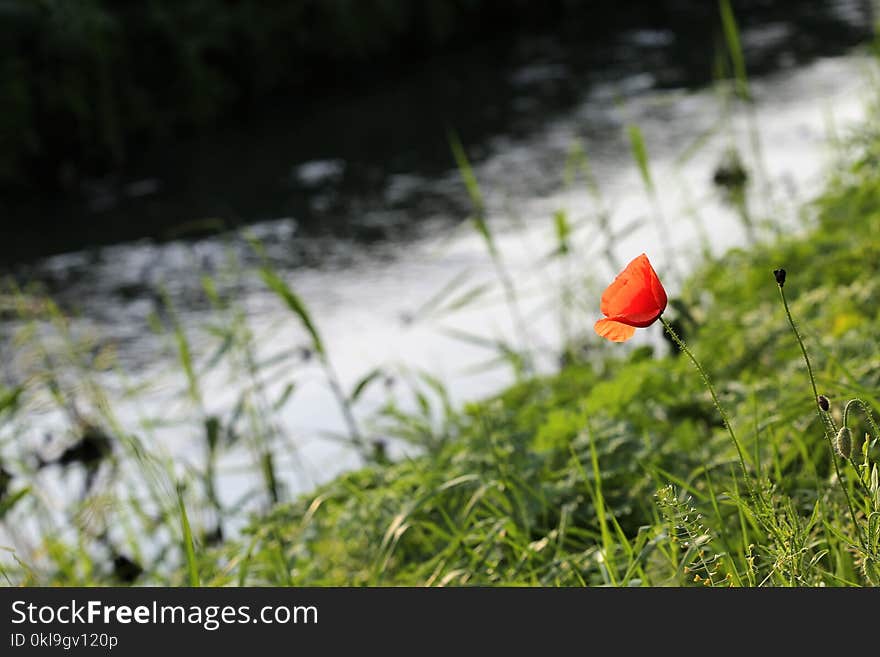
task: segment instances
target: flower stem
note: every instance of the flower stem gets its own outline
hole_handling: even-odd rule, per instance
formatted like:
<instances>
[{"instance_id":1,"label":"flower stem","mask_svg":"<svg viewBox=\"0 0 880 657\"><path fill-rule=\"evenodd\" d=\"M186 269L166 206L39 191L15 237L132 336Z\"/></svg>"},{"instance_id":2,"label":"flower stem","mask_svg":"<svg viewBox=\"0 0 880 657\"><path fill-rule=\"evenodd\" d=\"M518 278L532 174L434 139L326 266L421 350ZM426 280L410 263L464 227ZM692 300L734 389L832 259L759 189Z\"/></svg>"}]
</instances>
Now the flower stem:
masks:
<instances>
[{"instance_id":1,"label":"flower stem","mask_svg":"<svg viewBox=\"0 0 880 657\"><path fill-rule=\"evenodd\" d=\"M810 360L802 338L793 319L784 290L783 284L777 283L788 321L801 349L804 360L806 364L813 393L813 397L819 419L823 427L823 432L830 448L832 461L837 479L845 496L855 530L859 537L859 541L864 546L864 542L856 520L855 510L848 490L841 475L834 446L834 437L829 433L827 421L818 400L818 393Z\"/></svg>"},{"instance_id":2,"label":"flower stem","mask_svg":"<svg viewBox=\"0 0 880 657\"><path fill-rule=\"evenodd\" d=\"M679 348L691 361L697 369L701 376L705 385L708 390L735 447L737 452L741 468L747 485L751 490L751 484L745 462L744 455L741 445L733 429L728 416L726 412L721 405L713 385L707 373L691 351L673 329L667 320L661 316L660 320L666 331Z\"/></svg>"},{"instance_id":3,"label":"flower stem","mask_svg":"<svg viewBox=\"0 0 880 657\"><path fill-rule=\"evenodd\" d=\"M848 401L844 407L843 424L845 427L847 424L850 406L858 405L861 409L871 427L874 432L875 437L880 436L880 429L867 404L861 399L856 398Z\"/></svg>"}]
</instances>

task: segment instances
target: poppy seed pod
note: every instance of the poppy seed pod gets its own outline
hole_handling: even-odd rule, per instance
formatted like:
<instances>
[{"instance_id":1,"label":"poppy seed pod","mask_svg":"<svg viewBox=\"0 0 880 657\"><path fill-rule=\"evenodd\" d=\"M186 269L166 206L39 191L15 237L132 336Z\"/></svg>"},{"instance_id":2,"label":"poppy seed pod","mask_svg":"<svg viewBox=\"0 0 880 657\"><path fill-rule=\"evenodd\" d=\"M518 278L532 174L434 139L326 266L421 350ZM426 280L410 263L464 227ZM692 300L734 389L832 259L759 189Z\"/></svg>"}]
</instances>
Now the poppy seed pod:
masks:
<instances>
[{"instance_id":1,"label":"poppy seed pod","mask_svg":"<svg viewBox=\"0 0 880 657\"><path fill-rule=\"evenodd\" d=\"M845 426L838 431L835 441L835 447L840 456L845 458L849 458L851 454L852 440L851 431Z\"/></svg>"},{"instance_id":2,"label":"poppy seed pod","mask_svg":"<svg viewBox=\"0 0 880 657\"><path fill-rule=\"evenodd\" d=\"M828 398L824 395L819 395L817 398L818 405L823 412L828 412L830 408L830 402Z\"/></svg>"},{"instance_id":3,"label":"poppy seed pod","mask_svg":"<svg viewBox=\"0 0 880 657\"><path fill-rule=\"evenodd\" d=\"M773 271L774 276L777 283L781 288L784 284L786 279L786 272L783 268L778 268Z\"/></svg>"}]
</instances>

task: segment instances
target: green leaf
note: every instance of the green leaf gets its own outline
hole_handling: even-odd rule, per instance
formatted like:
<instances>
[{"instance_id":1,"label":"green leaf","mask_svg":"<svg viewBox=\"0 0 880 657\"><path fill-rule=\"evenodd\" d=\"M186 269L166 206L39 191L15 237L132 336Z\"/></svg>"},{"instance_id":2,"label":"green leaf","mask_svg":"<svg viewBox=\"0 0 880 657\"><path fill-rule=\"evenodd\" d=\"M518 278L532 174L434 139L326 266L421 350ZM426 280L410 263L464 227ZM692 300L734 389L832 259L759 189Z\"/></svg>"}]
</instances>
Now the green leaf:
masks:
<instances>
[{"instance_id":1,"label":"green leaf","mask_svg":"<svg viewBox=\"0 0 880 657\"><path fill-rule=\"evenodd\" d=\"M571 228L567 218L567 213L563 210L559 210L554 213L554 224L559 254L565 254L569 252L570 248L569 239L571 232Z\"/></svg>"},{"instance_id":2,"label":"green leaf","mask_svg":"<svg viewBox=\"0 0 880 657\"><path fill-rule=\"evenodd\" d=\"M0 497L0 519L3 519L8 512L15 506L15 504L25 497L31 490L29 487L25 487L20 490L6 497Z\"/></svg>"},{"instance_id":3,"label":"green leaf","mask_svg":"<svg viewBox=\"0 0 880 657\"><path fill-rule=\"evenodd\" d=\"M0 413L1 413L7 410L14 410L17 406L21 396L24 391L24 386L17 386L13 388L5 388L0 391Z\"/></svg>"},{"instance_id":4,"label":"green leaf","mask_svg":"<svg viewBox=\"0 0 880 657\"><path fill-rule=\"evenodd\" d=\"M200 580L196 558L192 533L184 502L181 487L178 487L177 493L179 510L183 537L183 544L189 577L190 586L195 587L200 587Z\"/></svg>"},{"instance_id":5,"label":"green leaf","mask_svg":"<svg viewBox=\"0 0 880 657\"><path fill-rule=\"evenodd\" d=\"M326 355L322 339L303 301L272 269L265 266L260 269L261 277L270 289L283 300L288 307L299 319L311 338L313 349L322 357Z\"/></svg>"},{"instance_id":6,"label":"green leaf","mask_svg":"<svg viewBox=\"0 0 880 657\"><path fill-rule=\"evenodd\" d=\"M383 370L379 368L375 368L369 372L357 382L353 388L349 398L351 402L355 402L372 382L383 375Z\"/></svg>"},{"instance_id":7,"label":"green leaf","mask_svg":"<svg viewBox=\"0 0 880 657\"><path fill-rule=\"evenodd\" d=\"M283 407L289 399L292 394L296 388L296 382L289 382L285 387L279 397L273 405L273 409L277 411Z\"/></svg>"},{"instance_id":8,"label":"green leaf","mask_svg":"<svg viewBox=\"0 0 880 657\"><path fill-rule=\"evenodd\" d=\"M743 53L739 36L739 31L729 0L720 0L719 5L726 44L732 61L737 87L737 94L746 101L751 98Z\"/></svg>"},{"instance_id":9,"label":"green leaf","mask_svg":"<svg viewBox=\"0 0 880 657\"><path fill-rule=\"evenodd\" d=\"M477 214L472 219L475 227L483 238L492 257L497 256L497 250L494 239L485 216L485 205L481 191L475 175L462 145L456 134L450 131L449 141L458 169Z\"/></svg>"},{"instance_id":10,"label":"green leaf","mask_svg":"<svg viewBox=\"0 0 880 657\"><path fill-rule=\"evenodd\" d=\"M629 125L627 129L630 141L632 152L644 184L650 194L654 194L655 190L649 166L649 161L647 151L641 130L637 125Z\"/></svg>"}]
</instances>

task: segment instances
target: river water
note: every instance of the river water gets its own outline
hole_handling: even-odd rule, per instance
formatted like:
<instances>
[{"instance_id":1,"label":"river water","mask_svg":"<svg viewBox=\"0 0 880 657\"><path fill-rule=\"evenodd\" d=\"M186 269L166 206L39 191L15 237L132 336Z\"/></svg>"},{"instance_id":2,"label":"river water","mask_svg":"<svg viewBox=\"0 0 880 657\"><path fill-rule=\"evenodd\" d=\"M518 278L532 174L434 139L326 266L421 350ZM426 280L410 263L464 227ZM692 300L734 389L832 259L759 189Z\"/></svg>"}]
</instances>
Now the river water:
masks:
<instances>
[{"instance_id":1,"label":"river water","mask_svg":"<svg viewBox=\"0 0 880 657\"><path fill-rule=\"evenodd\" d=\"M504 130L455 124L436 109L438 89L410 78L350 101L368 125L348 130L353 115L327 104L308 106L292 130L282 108L220 139L199 142L170 161L153 152L129 177L96 182L78 205L42 207L45 212L90 218L125 239L116 243L34 257L9 267L21 281L39 281L72 317L70 332L115 350L119 367L101 374L122 424L148 433L177 464L198 463L203 445L178 428L198 415L185 393L186 383L169 337L148 330L151 315L163 314L162 295L167 295L192 342L196 364L202 369L221 341L208 328L225 317L212 310L202 290L203 274L215 276L221 294L240 305L258 345L258 360L292 350L294 356L265 371L265 397L276 400L290 383L296 388L276 417L283 447L275 465L288 492L304 491L361 462L357 452L332 436L347 429L319 365L301 349L309 342L300 324L252 271L256 262L247 236L260 240L271 263L308 306L344 389L378 366L385 374L357 402L355 415L370 438L385 437L375 412L392 399L407 411L417 407L410 386L424 370L443 382L455 404L489 395L514 380L513 369L472 336L529 350L539 372L556 368L563 336L588 336L598 313L598 294L618 267L645 250L672 294L704 250L717 254L751 239L742 219L713 182L713 173L734 144L751 174L749 209L759 238L803 225L797 209L818 190L835 154L834 142L864 115L872 63L845 43L828 44L828 54L801 56L791 24L773 21L743 29L743 45L762 66L750 81L754 104L726 103L716 85L693 84L674 55L679 35L672 31L644 28L615 35L588 57L561 48L549 38L528 39L483 63L476 77L495 81L478 94L479 80L460 80L464 91L485 99L503 87L504 107L483 108ZM474 167L497 248L517 291L515 306L507 299L482 235L466 219L473 212L449 151L446 127L458 129ZM16 445L50 453L64 444L69 417L38 399L14 430ZM259 478L245 448L226 451L219 465L220 494L226 504L241 499ZM221 365L200 381L206 412L227 418L239 392L238 372ZM652 203L630 154L627 127L638 124L647 147L658 204ZM181 237L131 239L121 223L171 214ZM5 378L14 384L28 373L11 340L24 327L9 317L2 325ZM584 149L601 194L597 196L580 176L566 179L575 143ZM562 210L573 227L570 258L552 258L557 242L553 216ZM82 482L47 468L33 475L44 490L63 491ZM420 144L405 113L431 114L432 135ZM658 329L638 332L636 343L662 345ZM442 308L473 289L484 291L458 309ZM853 42L870 21L853 9ZM219 223L236 226L217 235L199 233ZM8 432L4 446L7 462L16 462ZM845 13L863 3L830 3ZM410 449L391 440L394 455ZM427 303L454 287L441 304ZM608 66L625 54L627 65Z\"/></svg>"}]
</instances>

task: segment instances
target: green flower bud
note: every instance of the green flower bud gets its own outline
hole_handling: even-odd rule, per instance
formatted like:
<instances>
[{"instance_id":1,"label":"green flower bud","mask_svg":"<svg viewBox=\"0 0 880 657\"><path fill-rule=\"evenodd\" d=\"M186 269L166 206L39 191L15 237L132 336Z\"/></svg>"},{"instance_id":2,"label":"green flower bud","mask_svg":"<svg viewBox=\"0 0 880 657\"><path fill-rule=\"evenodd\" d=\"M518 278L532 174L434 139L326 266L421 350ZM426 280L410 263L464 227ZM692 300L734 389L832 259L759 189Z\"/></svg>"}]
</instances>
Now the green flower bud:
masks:
<instances>
[{"instance_id":1,"label":"green flower bud","mask_svg":"<svg viewBox=\"0 0 880 657\"><path fill-rule=\"evenodd\" d=\"M848 459L851 455L852 441L851 431L845 426L838 431L835 441L835 447L840 456Z\"/></svg>"}]
</instances>

